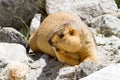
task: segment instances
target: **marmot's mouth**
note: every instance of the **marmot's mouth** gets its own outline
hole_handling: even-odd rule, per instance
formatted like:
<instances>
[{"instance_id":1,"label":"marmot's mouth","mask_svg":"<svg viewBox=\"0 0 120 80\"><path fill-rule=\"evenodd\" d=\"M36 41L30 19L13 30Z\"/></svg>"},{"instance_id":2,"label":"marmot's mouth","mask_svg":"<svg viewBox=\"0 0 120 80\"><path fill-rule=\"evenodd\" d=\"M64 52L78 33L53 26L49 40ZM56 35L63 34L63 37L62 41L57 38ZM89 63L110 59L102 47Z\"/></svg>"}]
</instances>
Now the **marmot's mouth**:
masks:
<instances>
[{"instance_id":1,"label":"marmot's mouth","mask_svg":"<svg viewBox=\"0 0 120 80\"><path fill-rule=\"evenodd\" d=\"M52 47L53 45L52 39L53 37L56 33L56 32L52 34L49 39L48 42Z\"/></svg>"}]
</instances>

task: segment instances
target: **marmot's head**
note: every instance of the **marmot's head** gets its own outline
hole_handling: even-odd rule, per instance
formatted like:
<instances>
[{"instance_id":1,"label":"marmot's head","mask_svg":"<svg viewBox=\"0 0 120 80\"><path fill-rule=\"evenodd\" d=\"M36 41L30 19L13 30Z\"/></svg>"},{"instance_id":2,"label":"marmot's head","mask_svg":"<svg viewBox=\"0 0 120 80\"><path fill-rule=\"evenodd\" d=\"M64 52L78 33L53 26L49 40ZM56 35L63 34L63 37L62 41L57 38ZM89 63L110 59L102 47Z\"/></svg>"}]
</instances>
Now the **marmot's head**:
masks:
<instances>
[{"instance_id":1,"label":"marmot's head","mask_svg":"<svg viewBox=\"0 0 120 80\"><path fill-rule=\"evenodd\" d=\"M79 35L79 34L72 26L66 25L65 26L65 27L55 32L49 40L50 41L48 41L51 46L56 48L58 50L63 50L67 52L72 52L73 53L79 51L79 50L81 47L81 41Z\"/></svg>"}]
</instances>

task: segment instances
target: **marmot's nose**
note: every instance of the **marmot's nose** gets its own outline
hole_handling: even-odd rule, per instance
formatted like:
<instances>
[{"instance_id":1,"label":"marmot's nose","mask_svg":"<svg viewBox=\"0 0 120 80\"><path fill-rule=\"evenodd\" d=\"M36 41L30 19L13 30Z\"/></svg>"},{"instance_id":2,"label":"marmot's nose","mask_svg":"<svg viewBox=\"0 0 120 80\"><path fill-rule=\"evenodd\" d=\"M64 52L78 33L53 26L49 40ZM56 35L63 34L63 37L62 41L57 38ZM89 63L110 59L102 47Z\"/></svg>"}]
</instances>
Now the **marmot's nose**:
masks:
<instances>
[{"instance_id":1,"label":"marmot's nose","mask_svg":"<svg viewBox=\"0 0 120 80\"><path fill-rule=\"evenodd\" d=\"M53 43L52 42L50 38L48 41L48 43L52 46Z\"/></svg>"}]
</instances>

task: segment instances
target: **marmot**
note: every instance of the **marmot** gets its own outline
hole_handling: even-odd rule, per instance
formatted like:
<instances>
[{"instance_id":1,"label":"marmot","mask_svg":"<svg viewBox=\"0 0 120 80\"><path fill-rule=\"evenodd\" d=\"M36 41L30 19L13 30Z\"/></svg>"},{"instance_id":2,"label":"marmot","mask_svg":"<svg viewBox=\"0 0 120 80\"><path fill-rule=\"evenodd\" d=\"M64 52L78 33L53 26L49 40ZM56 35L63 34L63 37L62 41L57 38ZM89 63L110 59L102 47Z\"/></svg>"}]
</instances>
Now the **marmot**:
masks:
<instances>
[{"instance_id":1,"label":"marmot","mask_svg":"<svg viewBox=\"0 0 120 80\"><path fill-rule=\"evenodd\" d=\"M60 62L66 63L70 65L77 65L86 60L89 60L96 61L97 53L96 45L95 42L94 38L87 25L81 20L79 16L73 13L67 12L58 12L50 15L46 18L44 20L39 27L35 33L31 36L29 40L31 49L35 52L41 52L41 51L52 56L57 58Z\"/></svg>"}]
</instances>

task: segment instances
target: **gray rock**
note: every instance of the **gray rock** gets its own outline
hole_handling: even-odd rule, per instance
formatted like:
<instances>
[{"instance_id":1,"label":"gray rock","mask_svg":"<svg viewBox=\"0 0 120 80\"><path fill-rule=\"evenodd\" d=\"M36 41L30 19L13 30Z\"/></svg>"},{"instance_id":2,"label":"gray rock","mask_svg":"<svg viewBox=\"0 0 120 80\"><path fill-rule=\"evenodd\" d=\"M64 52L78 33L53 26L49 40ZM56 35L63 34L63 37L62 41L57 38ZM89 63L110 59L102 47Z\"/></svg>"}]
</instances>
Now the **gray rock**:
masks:
<instances>
[{"instance_id":1,"label":"gray rock","mask_svg":"<svg viewBox=\"0 0 120 80\"><path fill-rule=\"evenodd\" d=\"M59 69L63 67L63 64L58 61L57 61L52 57L49 56L45 54L43 55L39 58L39 59L34 62L30 64L31 69L32 68L29 73L28 76L27 80L53 80L57 77L59 70Z\"/></svg>"},{"instance_id":2,"label":"gray rock","mask_svg":"<svg viewBox=\"0 0 120 80\"><path fill-rule=\"evenodd\" d=\"M56 80L77 80L81 78L85 77L91 74L92 73L93 73L103 68L104 66L95 62L87 61L85 62L84 62L79 65L68 67L61 68L59 71L59 75L57 76Z\"/></svg>"},{"instance_id":3,"label":"gray rock","mask_svg":"<svg viewBox=\"0 0 120 80\"><path fill-rule=\"evenodd\" d=\"M96 34L95 37L97 45L98 51L98 62L104 65L108 65L114 63L118 63L120 60L120 48L119 50L120 43L120 39L117 37L113 35L114 36L108 37L104 37L104 36L100 34Z\"/></svg>"},{"instance_id":4,"label":"gray rock","mask_svg":"<svg viewBox=\"0 0 120 80\"><path fill-rule=\"evenodd\" d=\"M0 64L1 68L2 66L6 66L4 65L12 61L17 61L25 63L28 63L29 58L28 58L26 54L26 50L23 46L19 44L5 43L0 43Z\"/></svg>"},{"instance_id":5,"label":"gray rock","mask_svg":"<svg viewBox=\"0 0 120 80\"><path fill-rule=\"evenodd\" d=\"M120 69L120 64L113 64L115 65L111 65L100 70L84 78L78 80L120 80L120 73L119 75Z\"/></svg>"},{"instance_id":6,"label":"gray rock","mask_svg":"<svg viewBox=\"0 0 120 80\"><path fill-rule=\"evenodd\" d=\"M1 73L7 65L9 63L3 59L0 59L0 80L3 80L1 78L2 74Z\"/></svg>"},{"instance_id":7,"label":"gray rock","mask_svg":"<svg viewBox=\"0 0 120 80\"><path fill-rule=\"evenodd\" d=\"M103 16L99 16L95 18L91 21L91 24L94 29L94 31L92 28L92 30L94 34L98 50L98 62L104 65L108 65L114 63L119 63L120 59L120 48L119 50L120 42L120 27L119 29L120 24L120 20L117 18L111 15L101 15Z\"/></svg>"},{"instance_id":8,"label":"gray rock","mask_svg":"<svg viewBox=\"0 0 120 80\"><path fill-rule=\"evenodd\" d=\"M66 67L62 68L59 70L59 74L55 80L77 80L77 72L75 67Z\"/></svg>"},{"instance_id":9,"label":"gray rock","mask_svg":"<svg viewBox=\"0 0 120 80\"><path fill-rule=\"evenodd\" d=\"M95 18L91 21L94 21L91 23L92 27L91 30L94 34L95 39L96 41L98 52L98 61L100 64L107 65L114 63L119 63L120 61L120 48L119 50L120 42L120 27L119 29L120 24L120 20L117 18L111 15L101 15L103 16L99 16Z\"/></svg>"},{"instance_id":10,"label":"gray rock","mask_svg":"<svg viewBox=\"0 0 120 80\"><path fill-rule=\"evenodd\" d=\"M44 68L47 64L47 63L50 59L48 55L44 54L37 53L39 54L35 54L38 56L40 54L40 57L34 61L35 62L29 63L29 64L31 68L35 69L41 67L39 68ZM35 56L34 55L34 57L35 57Z\"/></svg>"},{"instance_id":11,"label":"gray rock","mask_svg":"<svg viewBox=\"0 0 120 80\"><path fill-rule=\"evenodd\" d=\"M39 11L39 6L41 6L40 2L41 3L45 0L0 0L0 25L4 27L5 26L11 26L18 29L23 25L23 22L19 19L21 19L26 23L28 23L33 17L35 13Z\"/></svg>"},{"instance_id":12,"label":"gray rock","mask_svg":"<svg viewBox=\"0 0 120 80\"><path fill-rule=\"evenodd\" d=\"M30 29L30 35L32 35L37 29L40 25L41 18L41 14L35 14L34 17L31 22Z\"/></svg>"},{"instance_id":13,"label":"gray rock","mask_svg":"<svg viewBox=\"0 0 120 80\"><path fill-rule=\"evenodd\" d=\"M99 16L106 13L110 13L116 11L118 10L116 9L118 9L116 4L114 0L46 0L46 10L48 14L50 14L60 11L66 11L73 12L77 14L84 19L89 23L89 20L90 22L92 18Z\"/></svg>"},{"instance_id":14,"label":"gray rock","mask_svg":"<svg viewBox=\"0 0 120 80\"><path fill-rule=\"evenodd\" d=\"M0 42L14 43L22 44L27 50L29 50L29 46L23 35L19 32L13 28L7 27L0 29Z\"/></svg>"},{"instance_id":15,"label":"gray rock","mask_svg":"<svg viewBox=\"0 0 120 80\"><path fill-rule=\"evenodd\" d=\"M91 26L94 28L96 28L97 33L103 34L104 36L108 37L112 35L116 35L116 36L120 37L120 27L119 29L120 23L120 19L117 18L111 15L103 15L98 17L97 17L92 20L91 22Z\"/></svg>"},{"instance_id":16,"label":"gray rock","mask_svg":"<svg viewBox=\"0 0 120 80\"><path fill-rule=\"evenodd\" d=\"M120 31L119 31L114 35L117 36L119 39L120 37Z\"/></svg>"},{"instance_id":17,"label":"gray rock","mask_svg":"<svg viewBox=\"0 0 120 80\"><path fill-rule=\"evenodd\" d=\"M104 66L95 62L88 61L86 62L81 63L77 69L77 75L79 79L87 76L90 75L90 74L95 72L103 68Z\"/></svg>"}]
</instances>

